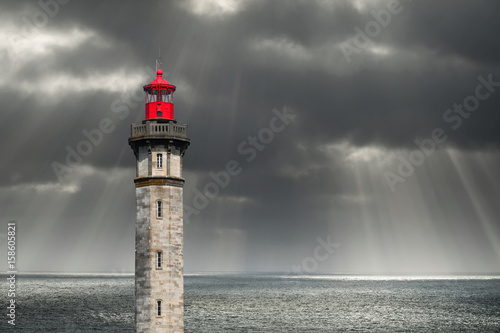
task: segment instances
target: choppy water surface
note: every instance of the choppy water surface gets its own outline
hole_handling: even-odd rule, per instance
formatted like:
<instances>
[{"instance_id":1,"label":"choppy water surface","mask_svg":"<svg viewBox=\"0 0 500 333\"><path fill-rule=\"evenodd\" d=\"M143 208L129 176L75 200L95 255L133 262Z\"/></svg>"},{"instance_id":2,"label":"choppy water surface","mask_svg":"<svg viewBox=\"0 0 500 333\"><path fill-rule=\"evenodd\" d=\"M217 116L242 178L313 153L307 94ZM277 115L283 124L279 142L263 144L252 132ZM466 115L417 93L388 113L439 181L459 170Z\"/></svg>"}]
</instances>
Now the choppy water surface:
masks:
<instances>
[{"instance_id":1,"label":"choppy water surface","mask_svg":"<svg viewBox=\"0 0 500 333\"><path fill-rule=\"evenodd\" d=\"M185 276L185 332L332 332L341 331L416 332L435 331L448 332L461 331L500 332L500 277L411 277L327 276L309 276L218 274L194 274ZM134 308L134 280L132 275L30 275L18 277L17 296L17 323L15 331L24 332L133 332ZM12 331L4 314L0 327L1 332ZM7 305L7 292L5 282L1 290L0 300Z\"/></svg>"}]
</instances>

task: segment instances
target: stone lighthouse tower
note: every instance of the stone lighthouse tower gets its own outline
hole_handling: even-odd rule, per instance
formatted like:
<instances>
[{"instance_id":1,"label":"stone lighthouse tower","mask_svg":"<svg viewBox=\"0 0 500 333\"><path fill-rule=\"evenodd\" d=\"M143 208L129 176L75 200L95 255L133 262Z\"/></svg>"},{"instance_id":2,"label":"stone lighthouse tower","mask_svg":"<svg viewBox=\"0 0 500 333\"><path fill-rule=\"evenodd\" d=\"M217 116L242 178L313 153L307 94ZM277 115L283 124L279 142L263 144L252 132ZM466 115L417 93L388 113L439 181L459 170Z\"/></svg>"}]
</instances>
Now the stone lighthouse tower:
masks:
<instances>
[{"instance_id":1,"label":"stone lighthouse tower","mask_svg":"<svg viewBox=\"0 0 500 333\"><path fill-rule=\"evenodd\" d=\"M183 276L183 197L182 158L190 142L186 125L179 125L174 118L173 95L176 87L162 78L163 71L158 68L156 79L144 86L145 96L145 118L140 125L132 124L129 142L137 160L135 181L137 210L135 256L135 318L136 332L184 332Z\"/></svg>"}]
</instances>

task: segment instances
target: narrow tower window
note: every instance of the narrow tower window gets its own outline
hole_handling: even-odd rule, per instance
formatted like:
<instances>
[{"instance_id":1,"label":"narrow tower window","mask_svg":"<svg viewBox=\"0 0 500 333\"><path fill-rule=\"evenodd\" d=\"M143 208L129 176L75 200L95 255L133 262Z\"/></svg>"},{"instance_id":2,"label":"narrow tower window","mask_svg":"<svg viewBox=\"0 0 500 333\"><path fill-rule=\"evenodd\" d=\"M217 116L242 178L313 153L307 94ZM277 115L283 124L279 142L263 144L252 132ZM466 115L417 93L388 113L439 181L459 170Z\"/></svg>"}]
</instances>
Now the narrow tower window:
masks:
<instances>
[{"instance_id":1,"label":"narrow tower window","mask_svg":"<svg viewBox=\"0 0 500 333\"><path fill-rule=\"evenodd\" d=\"M157 316L161 316L161 308L162 302L163 301L159 300L157 302Z\"/></svg>"},{"instance_id":2,"label":"narrow tower window","mask_svg":"<svg viewBox=\"0 0 500 333\"><path fill-rule=\"evenodd\" d=\"M160 218L162 217L162 203L161 201L157 201L157 217Z\"/></svg>"},{"instance_id":3,"label":"narrow tower window","mask_svg":"<svg viewBox=\"0 0 500 333\"><path fill-rule=\"evenodd\" d=\"M163 252L159 251L157 253L157 268L161 268L162 266L162 253Z\"/></svg>"},{"instance_id":4,"label":"narrow tower window","mask_svg":"<svg viewBox=\"0 0 500 333\"><path fill-rule=\"evenodd\" d=\"M157 168L160 169L163 167L163 158L162 154L157 154Z\"/></svg>"},{"instance_id":5,"label":"narrow tower window","mask_svg":"<svg viewBox=\"0 0 500 333\"><path fill-rule=\"evenodd\" d=\"M167 175L171 176L170 175L170 167L171 153L167 153Z\"/></svg>"}]
</instances>

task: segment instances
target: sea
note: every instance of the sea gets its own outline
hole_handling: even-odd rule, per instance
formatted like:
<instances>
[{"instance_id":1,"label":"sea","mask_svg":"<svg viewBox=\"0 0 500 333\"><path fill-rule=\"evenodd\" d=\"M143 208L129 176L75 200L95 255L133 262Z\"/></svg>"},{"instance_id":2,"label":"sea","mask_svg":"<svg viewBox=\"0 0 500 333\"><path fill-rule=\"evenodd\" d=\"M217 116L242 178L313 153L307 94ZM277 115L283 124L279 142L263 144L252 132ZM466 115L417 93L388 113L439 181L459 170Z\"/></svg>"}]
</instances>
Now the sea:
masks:
<instances>
[{"instance_id":1,"label":"sea","mask_svg":"<svg viewBox=\"0 0 500 333\"><path fill-rule=\"evenodd\" d=\"M185 332L500 332L500 276L388 276L340 275L249 274L230 273L185 274ZM9 302L7 277L2 274L1 293L0 298L4 313L0 325L0 332L134 332L134 276L129 274L22 274L16 279L15 326L8 324L7 309Z\"/></svg>"}]
</instances>

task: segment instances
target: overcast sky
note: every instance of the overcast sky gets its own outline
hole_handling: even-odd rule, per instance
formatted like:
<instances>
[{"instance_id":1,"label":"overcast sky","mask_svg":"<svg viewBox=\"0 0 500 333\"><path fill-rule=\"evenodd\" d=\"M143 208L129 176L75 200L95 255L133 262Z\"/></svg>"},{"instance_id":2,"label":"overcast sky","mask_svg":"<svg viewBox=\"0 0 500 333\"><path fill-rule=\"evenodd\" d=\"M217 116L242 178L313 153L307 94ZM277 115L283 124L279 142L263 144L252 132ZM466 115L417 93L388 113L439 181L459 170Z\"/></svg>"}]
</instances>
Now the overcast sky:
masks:
<instances>
[{"instance_id":1,"label":"overcast sky","mask_svg":"<svg viewBox=\"0 0 500 333\"><path fill-rule=\"evenodd\" d=\"M192 142L184 157L185 205L193 209L185 213L185 271L290 271L344 273L409 273L500 272L500 115L500 2L494 0L470 1L350 0L270 1L210 0L163 1L48 1L2 1L0 8L0 122L2 158L0 184L1 250L5 253L6 222L17 221L19 271L51 271L134 272L135 158L127 142L131 123L139 123L144 117L142 86L152 80L160 45L163 77L176 86L175 115L178 122L188 124ZM208 199L199 199L214 172L221 172L234 159L242 170ZM106 131L96 144L85 144L86 134L97 129ZM68 160L68 151L86 151ZM0 268L5 269L7 260L0 260Z\"/></svg>"}]
</instances>

